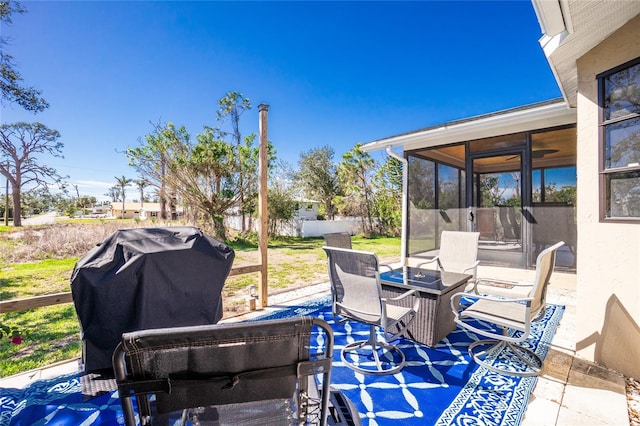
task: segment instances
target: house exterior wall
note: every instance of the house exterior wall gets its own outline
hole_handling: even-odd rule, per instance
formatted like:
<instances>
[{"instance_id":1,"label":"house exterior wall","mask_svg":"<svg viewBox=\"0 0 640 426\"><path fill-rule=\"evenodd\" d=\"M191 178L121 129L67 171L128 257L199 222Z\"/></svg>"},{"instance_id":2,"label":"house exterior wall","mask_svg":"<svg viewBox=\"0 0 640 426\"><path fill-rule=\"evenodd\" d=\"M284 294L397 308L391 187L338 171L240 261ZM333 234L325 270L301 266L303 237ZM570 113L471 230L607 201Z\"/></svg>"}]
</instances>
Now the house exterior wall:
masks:
<instances>
[{"instance_id":1,"label":"house exterior wall","mask_svg":"<svg viewBox=\"0 0 640 426\"><path fill-rule=\"evenodd\" d=\"M300 208L296 212L296 218L303 220L317 220L318 212L318 203L306 203L300 202Z\"/></svg>"},{"instance_id":2,"label":"house exterior wall","mask_svg":"<svg viewBox=\"0 0 640 426\"><path fill-rule=\"evenodd\" d=\"M577 281L577 312L576 349L579 356L596 362L631 377L640 378L640 282L640 223L600 223L599 216L598 142L599 138L598 119L598 95L596 75L640 56L640 17L639 15L577 61L578 77L577 126L577 206L578 240Z\"/></svg>"},{"instance_id":3,"label":"house exterior wall","mask_svg":"<svg viewBox=\"0 0 640 426\"><path fill-rule=\"evenodd\" d=\"M134 219L138 218L144 220L159 217L160 207L160 203L144 203L142 204L138 202L125 202L124 209L124 219ZM123 207L121 202L112 202L109 208L109 216L116 218L122 218L122 211ZM183 211L182 206L177 209L178 216L181 216Z\"/></svg>"},{"instance_id":4,"label":"house exterior wall","mask_svg":"<svg viewBox=\"0 0 640 426\"><path fill-rule=\"evenodd\" d=\"M110 212L110 216L114 218L118 218L131 219L138 217L140 211L136 210L125 210L124 212L124 216L123 216L121 207L120 209L114 209L112 208Z\"/></svg>"}]
</instances>

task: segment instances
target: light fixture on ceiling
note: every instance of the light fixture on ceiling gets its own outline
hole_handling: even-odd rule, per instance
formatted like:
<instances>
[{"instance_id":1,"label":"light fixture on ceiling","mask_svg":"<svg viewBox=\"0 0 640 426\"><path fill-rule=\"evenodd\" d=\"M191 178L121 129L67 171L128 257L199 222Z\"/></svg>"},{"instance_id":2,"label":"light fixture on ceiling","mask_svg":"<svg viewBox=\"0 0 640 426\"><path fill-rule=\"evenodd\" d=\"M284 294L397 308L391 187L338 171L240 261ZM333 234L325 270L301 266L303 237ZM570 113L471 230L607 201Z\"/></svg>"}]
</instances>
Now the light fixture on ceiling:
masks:
<instances>
[{"instance_id":1,"label":"light fixture on ceiling","mask_svg":"<svg viewBox=\"0 0 640 426\"><path fill-rule=\"evenodd\" d=\"M542 158L546 155L555 153L559 151L558 149L538 149L540 150L536 150L532 151L532 158ZM510 161L511 160L519 157L519 155L515 155L506 159L506 161Z\"/></svg>"}]
</instances>

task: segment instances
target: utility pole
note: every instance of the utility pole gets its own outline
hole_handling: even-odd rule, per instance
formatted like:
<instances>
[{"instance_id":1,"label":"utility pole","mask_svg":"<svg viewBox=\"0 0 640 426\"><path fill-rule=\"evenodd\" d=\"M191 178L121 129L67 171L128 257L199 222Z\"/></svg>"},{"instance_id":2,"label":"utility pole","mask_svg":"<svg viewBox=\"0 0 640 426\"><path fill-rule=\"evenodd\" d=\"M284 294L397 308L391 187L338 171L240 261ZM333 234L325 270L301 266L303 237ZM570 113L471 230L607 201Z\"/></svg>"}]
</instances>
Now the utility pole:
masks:
<instances>
[{"instance_id":1,"label":"utility pole","mask_svg":"<svg viewBox=\"0 0 640 426\"><path fill-rule=\"evenodd\" d=\"M259 251L261 263L259 301L262 308L266 307L268 303L268 281L267 277L268 263L268 235L267 231L268 221L267 194L268 160L268 111L269 105L265 104L258 105L259 113L259 132L260 136L259 143L259 199L258 206L260 222L258 239L259 241Z\"/></svg>"}]
</instances>

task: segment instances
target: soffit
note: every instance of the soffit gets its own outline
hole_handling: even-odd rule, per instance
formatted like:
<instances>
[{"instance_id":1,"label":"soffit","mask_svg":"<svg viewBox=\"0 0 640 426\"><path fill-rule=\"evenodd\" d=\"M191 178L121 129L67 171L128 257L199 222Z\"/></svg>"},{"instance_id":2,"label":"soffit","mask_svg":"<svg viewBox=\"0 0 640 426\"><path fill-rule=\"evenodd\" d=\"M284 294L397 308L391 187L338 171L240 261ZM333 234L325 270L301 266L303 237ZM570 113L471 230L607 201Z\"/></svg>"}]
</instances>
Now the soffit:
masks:
<instances>
[{"instance_id":1,"label":"soffit","mask_svg":"<svg viewBox=\"0 0 640 426\"><path fill-rule=\"evenodd\" d=\"M561 0L560 3L563 15L566 31L553 37L543 36L540 41L547 58L565 98L571 107L576 107L578 83L576 61L640 13L640 1L596 1L574 0ZM536 2L543 2L549 0L532 0Z\"/></svg>"},{"instance_id":2,"label":"soffit","mask_svg":"<svg viewBox=\"0 0 640 426\"><path fill-rule=\"evenodd\" d=\"M532 168L538 168L574 165L576 161L577 136L575 126L547 131L539 132L531 134L532 158ZM465 168L466 153L465 144L457 144L431 148L423 148L411 151L415 155L441 162L461 169ZM489 172L515 170L521 167L519 155L508 154L500 156L492 156L475 160L475 165ZM520 142L524 143L525 137L522 133L498 138L494 147L516 146ZM470 145L477 144L484 144L490 140L470 141ZM482 147L470 148L477 152L483 151Z\"/></svg>"}]
</instances>

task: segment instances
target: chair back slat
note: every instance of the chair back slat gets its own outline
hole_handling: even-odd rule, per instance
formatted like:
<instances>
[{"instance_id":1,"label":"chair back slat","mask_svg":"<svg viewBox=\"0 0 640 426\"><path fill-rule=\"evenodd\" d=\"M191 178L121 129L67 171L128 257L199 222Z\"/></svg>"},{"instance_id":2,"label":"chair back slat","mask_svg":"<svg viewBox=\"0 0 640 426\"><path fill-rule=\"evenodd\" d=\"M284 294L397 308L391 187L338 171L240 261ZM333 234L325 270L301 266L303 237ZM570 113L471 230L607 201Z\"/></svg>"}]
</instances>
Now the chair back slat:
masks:
<instances>
[{"instance_id":1,"label":"chair back slat","mask_svg":"<svg viewBox=\"0 0 640 426\"><path fill-rule=\"evenodd\" d=\"M367 312L375 316L381 316L382 309L381 298L381 289L378 274L378 259L375 253L324 246L323 248L327 254L329 274L335 304L343 304L357 310Z\"/></svg>"},{"instance_id":2,"label":"chair back slat","mask_svg":"<svg viewBox=\"0 0 640 426\"><path fill-rule=\"evenodd\" d=\"M342 248L348 249L352 249L352 243L350 234L346 232L340 232L338 233L328 233L323 235L324 240L326 246Z\"/></svg>"},{"instance_id":3,"label":"chair back slat","mask_svg":"<svg viewBox=\"0 0 640 426\"><path fill-rule=\"evenodd\" d=\"M442 231L441 238L441 242L438 257L444 269L449 272L456 272L461 273L474 264L477 260L479 236L479 232L449 231Z\"/></svg>"},{"instance_id":4,"label":"chair back slat","mask_svg":"<svg viewBox=\"0 0 640 426\"><path fill-rule=\"evenodd\" d=\"M557 250L565 243L561 241L542 251L538 256L536 262L536 272L532 288L528 296L534 300L532 300L530 313L532 318L536 317L544 308L546 303L546 296L547 290L555 265Z\"/></svg>"}]
</instances>

